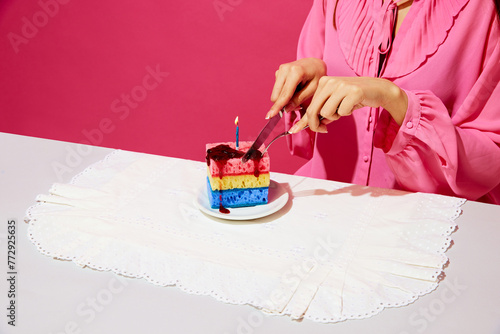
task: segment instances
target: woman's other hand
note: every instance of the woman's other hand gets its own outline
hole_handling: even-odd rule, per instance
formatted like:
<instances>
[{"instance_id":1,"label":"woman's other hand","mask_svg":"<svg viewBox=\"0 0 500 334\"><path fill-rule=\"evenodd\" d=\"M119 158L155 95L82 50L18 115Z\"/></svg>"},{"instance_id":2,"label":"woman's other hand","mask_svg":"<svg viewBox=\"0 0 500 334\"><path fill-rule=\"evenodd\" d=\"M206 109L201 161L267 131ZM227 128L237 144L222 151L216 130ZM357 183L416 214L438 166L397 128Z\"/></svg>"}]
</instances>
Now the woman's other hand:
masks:
<instances>
[{"instance_id":1,"label":"woman's other hand","mask_svg":"<svg viewBox=\"0 0 500 334\"><path fill-rule=\"evenodd\" d=\"M395 84L388 80L379 78L363 77L337 77L323 76L319 81L311 102L305 114L300 121L295 124L290 131L292 134L302 130L307 124L312 131L319 132L326 132L326 124L336 120L341 117L351 115L354 110L364 107L381 107L387 110L398 124L401 125L405 117L408 104L408 98L405 92ZM325 118L321 121L319 120L320 116Z\"/></svg>"}]
</instances>

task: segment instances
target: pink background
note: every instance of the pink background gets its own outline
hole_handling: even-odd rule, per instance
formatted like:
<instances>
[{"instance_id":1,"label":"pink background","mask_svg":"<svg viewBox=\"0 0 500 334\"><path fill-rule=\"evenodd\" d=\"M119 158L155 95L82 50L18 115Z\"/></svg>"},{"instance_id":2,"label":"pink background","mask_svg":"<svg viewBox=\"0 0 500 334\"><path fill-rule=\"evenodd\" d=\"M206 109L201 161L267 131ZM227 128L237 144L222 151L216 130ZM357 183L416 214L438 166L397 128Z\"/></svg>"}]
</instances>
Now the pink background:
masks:
<instances>
[{"instance_id":1,"label":"pink background","mask_svg":"<svg viewBox=\"0 0 500 334\"><path fill-rule=\"evenodd\" d=\"M109 0L105 1L45 0L38 1L2 0L0 7L0 131L5 132L163 155L203 161L205 142L235 141L235 117L240 116L240 140L253 140L265 123L264 117L271 105L269 98L274 81L274 73L279 64L296 59L296 41L313 0L295 2L254 0L164 1ZM305 162L301 159L289 156L284 139L274 144L270 151L273 171L292 173Z\"/></svg>"}]
</instances>

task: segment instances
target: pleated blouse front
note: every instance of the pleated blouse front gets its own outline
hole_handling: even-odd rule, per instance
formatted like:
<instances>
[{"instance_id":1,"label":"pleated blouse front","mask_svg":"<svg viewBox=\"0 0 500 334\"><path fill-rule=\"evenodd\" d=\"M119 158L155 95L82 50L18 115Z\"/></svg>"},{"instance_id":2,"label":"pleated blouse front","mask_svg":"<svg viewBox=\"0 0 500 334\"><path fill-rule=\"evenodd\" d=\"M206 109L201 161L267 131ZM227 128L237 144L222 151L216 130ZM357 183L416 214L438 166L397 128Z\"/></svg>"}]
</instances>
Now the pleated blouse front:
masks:
<instances>
[{"instance_id":1,"label":"pleated blouse front","mask_svg":"<svg viewBox=\"0 0 500 334\"><path fill-rule=\"evenodd\" d=\"M298 47L298 58L314 57L323 59L327 65L327 74L331 76L378 76L392 81L407 93L409 102L406 118L400 128L385 110L378 108L364 108L356 110L351 117L345 117L329 125L327 134L315 134L308 130L287 138L292 153L310 159L296 174L366 185L445 194L500 203L500 112L493 101L500 101L498 78L500 74L500 41L499 24L493 0L415 0L394 39L392 35L396 2L379 0L337 1L315 0L301 34Z\"/></svg>"}]
</instances>

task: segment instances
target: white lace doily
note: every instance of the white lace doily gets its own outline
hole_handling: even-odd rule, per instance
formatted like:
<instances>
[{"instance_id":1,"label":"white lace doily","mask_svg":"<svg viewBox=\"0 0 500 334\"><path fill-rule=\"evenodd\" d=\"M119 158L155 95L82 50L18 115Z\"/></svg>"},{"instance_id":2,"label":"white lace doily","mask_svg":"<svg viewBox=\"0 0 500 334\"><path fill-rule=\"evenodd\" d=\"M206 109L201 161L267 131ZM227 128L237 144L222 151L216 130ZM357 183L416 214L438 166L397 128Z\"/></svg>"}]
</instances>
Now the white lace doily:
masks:
<instances>
[{"instance_id":1,"label":"white lace doily","mask_svg":"<svg viewBox=\"0 0 500 334\"><path fill-rule=\"evenodd\" d=\"M436 288L447 258L445 253L451 242L451 235L464 200L445 196L377 189L275 173L270 177L290 191L290 200L282 210L268 217L246 222L231 222L209 217L195 207L193 200L205 183L206 163L117 150L74 178L70 184L54 184L48 194L38 195L36 204L28 209L29 237L42 253L55 258L73 261L78 265L144 279L156 285L175 286L189 293L208 295L226 303L249 304L267 313L287 315L294 319L305 318L320 322L333 322L370 317L386 307L404 306Z\"/></svg>"}]
</instances>

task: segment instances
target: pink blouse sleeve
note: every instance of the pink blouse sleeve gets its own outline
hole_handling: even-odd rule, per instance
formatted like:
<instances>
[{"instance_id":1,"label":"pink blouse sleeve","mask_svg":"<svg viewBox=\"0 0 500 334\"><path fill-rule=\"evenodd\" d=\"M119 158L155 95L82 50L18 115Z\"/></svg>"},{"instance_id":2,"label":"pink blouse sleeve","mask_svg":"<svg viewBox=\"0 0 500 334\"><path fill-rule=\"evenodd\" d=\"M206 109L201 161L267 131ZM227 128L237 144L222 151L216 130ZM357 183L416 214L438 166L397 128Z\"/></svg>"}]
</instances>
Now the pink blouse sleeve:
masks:
<instances>
[{"instance_id":1,"label":"pink blouse sleeve","mask_svg":"<svg viewBox=\"0 0 500 334\"><path fill-rule=\"evenodd\" d=\"M325 31L325 5L324 0L314 0L313 5L305 22L300 35L298 44L297 59L312 57L323 59ZM299 156L306 159L310 159L313 153L315 133L307 129L291 136L286 136L288 147L292 155ZM284 117L286 129L289 129L296 122L300 119L300 112L286 113Z\"/></svg>"},{"instance_id":2,"label":"pink blouse sleeve","mask_svg":"<svg viewBox=\"0 0 500 334\"><path fill-rule=\"evenodd\" d=\"M384 110L381 114L375 135L375 146L382 148L386 154L386 159L398 182L405 190L420 191L453 195L475 200L494 189L500 182L500 88L498 84L500 77L500 46L498 44L485 63L484 69L464 102L451 116L442 101L429 91L406 91L409 100L407 114L400 128Z\"/></svg>"}]
</instances>

